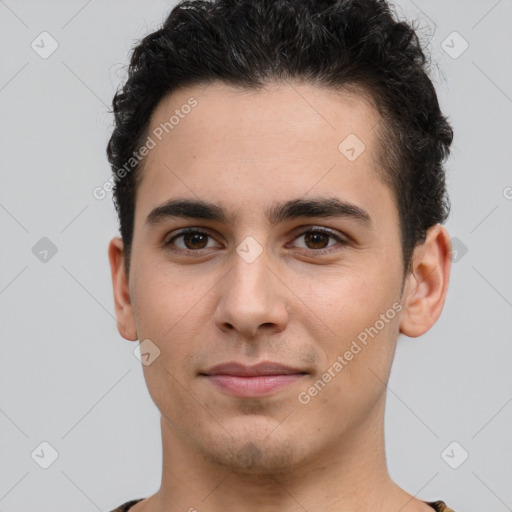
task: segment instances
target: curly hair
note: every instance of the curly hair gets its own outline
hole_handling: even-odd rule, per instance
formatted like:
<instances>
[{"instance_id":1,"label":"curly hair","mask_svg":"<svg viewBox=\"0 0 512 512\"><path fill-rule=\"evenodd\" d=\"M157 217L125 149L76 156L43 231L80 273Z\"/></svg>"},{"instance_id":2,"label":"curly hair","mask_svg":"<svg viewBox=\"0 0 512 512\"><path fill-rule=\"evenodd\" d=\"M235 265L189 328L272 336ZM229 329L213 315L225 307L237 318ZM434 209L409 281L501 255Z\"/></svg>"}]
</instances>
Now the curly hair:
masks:
<instances>
[{"instance_id":1,"label":"curly hair","mask_svg":"<svg viewBox=\"0 0 512 512\"><path fill-rule=\"evenodd\" d=\"M413 26L395 18L386 0L185 0L175 6L159 29L143 38L132 50L126 83L116 93L112 102L115 126L107 147L107 155L114 174L113 199L119 219L127 273L129 269L134 225L135 195L142 167L138 160L131 172L125 172L120 180L118 172L133 156L144 141L152 112L165 96L181 87L220 81L230 85L253 90L261 89L271 82L296 79L338 90L352 90L370 99L380 115L378 154L380 176L390 187L399 214L404 272L409 271L414 247L423 242L429 227L446 220L450 207L445 183L444 160L448 157L454 131L441 113L435 89L428 75L427 60Z\"/></svg>"}]
</instances>

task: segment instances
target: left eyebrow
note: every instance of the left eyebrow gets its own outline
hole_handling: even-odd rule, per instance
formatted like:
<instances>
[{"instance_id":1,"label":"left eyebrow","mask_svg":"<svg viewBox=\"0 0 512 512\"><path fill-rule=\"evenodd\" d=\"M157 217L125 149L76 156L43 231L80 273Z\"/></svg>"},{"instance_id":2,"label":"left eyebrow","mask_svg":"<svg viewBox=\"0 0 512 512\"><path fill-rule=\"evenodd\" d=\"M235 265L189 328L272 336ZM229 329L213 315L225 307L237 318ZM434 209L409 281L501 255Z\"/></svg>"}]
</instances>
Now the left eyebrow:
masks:
<instances>
[{"instance_id":1,"label":"left eyebrow","mask_svg":"<svg viewBox=\"0 0 512 512\"><path fill-rule=\"evenodd\" d=\"M352 203L335 198L323 198L303 199L299 198L273 204L265 213L267 218L272 225L285 221L305 217L336 218L348 218L359 221L368 227L372 227L372 220L367 211ZM181 198L169 200L153 209L146 218L146 224L150 226L156 225L170 218L184 218L210 220L226 223L230 220L224 209L218 205L200 200Z\"/></svg>"}]
</instances>

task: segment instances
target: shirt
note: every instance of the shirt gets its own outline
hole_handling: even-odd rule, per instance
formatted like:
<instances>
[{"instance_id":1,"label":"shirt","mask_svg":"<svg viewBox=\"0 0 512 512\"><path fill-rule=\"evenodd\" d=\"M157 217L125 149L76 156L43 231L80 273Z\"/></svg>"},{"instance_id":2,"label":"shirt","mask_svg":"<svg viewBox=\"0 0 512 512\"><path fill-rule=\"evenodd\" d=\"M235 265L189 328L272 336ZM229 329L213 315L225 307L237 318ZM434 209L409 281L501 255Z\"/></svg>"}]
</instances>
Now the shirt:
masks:
<instances>
[{"instance_id":1,"label":"shirt","mask_svg":"<svg viewBox=\"0 0 512 512\"><path fill-rule=\"evenodd\" d=\"M442 499L437 501L430 502L425 500L425 503L431 507L437 512L454 512L453 509L449 508ZM142 499L137 499L129 501L121 505L112 511L110 512L124 512L128 511L131 507L140 501L141 501L145 498L140 498Z\"/></svg>"}]
</instances>

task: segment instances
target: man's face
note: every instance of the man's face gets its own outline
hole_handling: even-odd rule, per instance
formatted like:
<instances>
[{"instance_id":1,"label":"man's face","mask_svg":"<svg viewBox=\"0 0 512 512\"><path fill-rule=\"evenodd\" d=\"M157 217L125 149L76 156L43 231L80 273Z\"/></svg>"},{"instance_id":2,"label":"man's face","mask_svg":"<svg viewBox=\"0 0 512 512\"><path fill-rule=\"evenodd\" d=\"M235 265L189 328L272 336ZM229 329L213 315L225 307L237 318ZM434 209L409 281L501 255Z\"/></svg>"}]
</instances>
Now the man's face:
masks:
<instances>
[{"instance_id":1,"label":"man's face","mask_svg":"<svg viewBox=\"0 0 512 512\"><path fill-rule=\"evenodd\" d=\"M357 435L375 433L381 428L385 391L398 336L402 268L399 221L391 190L380 180L377 170L377 112L357 97L299 83L270 87L258 92L240 91L219 83L208 86L183 89L163 99L153 114L148 132L157 144L148 154L136 198L135 223L129 281L134 323L139 341L149 339L161 352L143 371L150 393L172 435L211 461L242 470L278 472L314 459L319 454L350 447ZM210 203L223 211L227 220L149 214L167 201L181 199ZM265 361L287 366L291 374L269 377L233 376L233 369L220 369L220 375L213 375L213 366L234 362L247 367ZM353 206L336 215L324 217L322 208L300 210L301 202L331 199ZM157 129L179 109L181 116L169 133ZM285 208L276 217L277 206L297 200L297 209ZM192 108L182 108L192 96L198 103ZM193 228L201 233L182 236L184 228Z\"/></svg>"}]
</instances>

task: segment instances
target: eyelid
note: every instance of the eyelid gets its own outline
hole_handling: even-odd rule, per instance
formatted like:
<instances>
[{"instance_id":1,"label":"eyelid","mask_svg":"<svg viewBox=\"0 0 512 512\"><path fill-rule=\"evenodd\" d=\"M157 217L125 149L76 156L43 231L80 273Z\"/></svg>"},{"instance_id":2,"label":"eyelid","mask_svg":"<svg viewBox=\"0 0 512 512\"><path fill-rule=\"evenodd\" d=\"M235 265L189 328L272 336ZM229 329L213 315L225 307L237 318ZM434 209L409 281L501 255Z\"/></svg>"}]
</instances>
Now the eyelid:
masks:
<instances>
[{"instance_id":1,"label":"eyelid","mask_svg":"<svg viewBox=\"0 0 512 512\"><path fill-rule=\"evenodd\" d=\"M330 228L322 226L314 225L310 225L308 226L301 226L298 230L294 236L293 241L294 241L309 232L317 232L322 233L336 239L338 243L344 246L348 244L350 237ZM300 248L311 253L318 254L322 254L334 251L337 244L335 244L322 249L314 249Z\"/></svg>"},{"instance_id":2,"label":"eyelid","mask_svg":"<svg viewBox=\"0 0 512 512\"><path fill-rule=\"evenodd\" d=\"M293 241L309 232L318 232L323 233L337 240L338 244L335 244L322 249L315 249L299 248L306 252L320 255L331 252L336 251L336 245L340 244L344 246L348 244L350 240L350 237L327 227L316 225L305 225L298 227L293 232ZM188 227L180 230L171 236L165 237L163 244L164 248L166 247L173 251L178 253L199 254L203 251L211 249L211 247L197 250L176 248L171 248L171 241L189 233L196 233L206 235L210 238L216 240L214 236L209 232L208 228L192 227Z\"/></svg>"},{"instance_id":3,"label":"eyelid","mask_svg":"<svg viewBox=\"0 0 512 512\"><path fill-rule=\"evenodd\" d=\"M303 225L297 228L292 232L297 233L293 236L297 237L311 231L316 231L328 234L341 239L344 237L348 239L348 235L344 235L336 230L324 226L311 224L313 225Z\"/></svg>"},{"instance_id":4,"label":"eyelid","mask_svg":"<svg viewBox=\"0 0 512 512\"><path fill-rule=\"evenodd\" d=\"M202 228L188 227L182 229L175 233L174 230L172 236L165 236L163 243L164 247L171 245L171 241L175 239L190 233L207 235L211 239L216 240L214 236L211 234L207 228ZM202 250L187 250L190 252L194 252L198 253ZM181 249L177 249L177 251L186 251Z\"/></svg>"}]
</instances>

